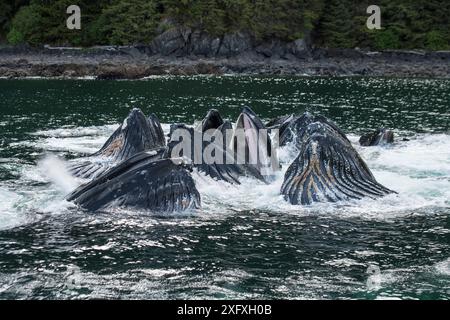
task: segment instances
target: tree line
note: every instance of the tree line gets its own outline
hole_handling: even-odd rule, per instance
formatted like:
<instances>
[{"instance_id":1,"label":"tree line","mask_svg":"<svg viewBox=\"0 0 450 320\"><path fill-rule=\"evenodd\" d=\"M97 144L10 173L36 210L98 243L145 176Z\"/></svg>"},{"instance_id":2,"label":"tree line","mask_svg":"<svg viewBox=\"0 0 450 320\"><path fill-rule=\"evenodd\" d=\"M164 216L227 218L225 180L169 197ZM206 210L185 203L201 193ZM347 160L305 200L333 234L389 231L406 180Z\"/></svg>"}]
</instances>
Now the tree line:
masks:
<instances>
[{"instance_id":1,"label":"tree line","mask_svg":"<svg viewBox=\"0 0 450 320\"><path fill-rule=\"evenodd\" d=\"M46 44L83 46L148 44L155 36L176 25L181 25L216 36L240 31L248 33L257 41L276 39L288 41L306 37L314 46L333 48L402 49L416 49L445 50L450 49L450 1L434 0L239 0L55 0L0 0L0 42L14 44L26 43L34 46ZM82 18L82 30L68 30L65 22L67 18L66 8L74 3L81 8ZM378 4L381 9L381 30L369 30L366 26L367 17L366 8L372 4Z\"/></svg>"}]
</instances>

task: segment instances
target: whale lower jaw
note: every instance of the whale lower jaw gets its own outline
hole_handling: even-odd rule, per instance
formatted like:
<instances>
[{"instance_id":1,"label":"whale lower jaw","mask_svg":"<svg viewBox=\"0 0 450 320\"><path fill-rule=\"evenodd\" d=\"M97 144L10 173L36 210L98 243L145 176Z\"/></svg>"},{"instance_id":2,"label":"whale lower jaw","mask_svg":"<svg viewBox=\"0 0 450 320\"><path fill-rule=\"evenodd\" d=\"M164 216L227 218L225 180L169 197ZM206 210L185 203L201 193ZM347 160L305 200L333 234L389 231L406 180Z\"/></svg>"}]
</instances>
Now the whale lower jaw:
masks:
<instances>
[{"instance_id":1,"label":"whale lower jaw","mask_svg":"<svg viewBox=\"0 0 450 320\"><path fill-rule=\"evenodd\" d=\"M260 180L267 182L272 180L275 171L278 170L278 163L276 160L276 149L273 148L271 139L267 129L259 117L248 107L244 107L236 122L234 131L230 142L229 147L235 158L239 158L238 153L245 161L245 169Z\"/></svg>"},{"instance_id":2,"label":"whale lower jaw","mask_svg":"<svg viewBox=\"0 0 450 320\"><path fill-rule=\"evenodd\" d=\"M378 183L362 159L352 147L343 140L328 134L320 135L311 136L285 174L285 178L281 191L287 201L293 204L309 205L316 202L335 202L367 198L375 199L395 192L390 190Z\"/></svg>"},{"instance_id":3,"label":"whale lower jaw","mask_svg":"<svg viewBox=\"0 0 450 320\"><path fill-rule=\"evenodd\" d=\"M92 181L79 187L66 198L88 211L107 211L118 208L143 210L153 212L168 213L200 208L200 195L196 188L195 183L184 163L173 159L165 159L155 160L153 152L142 152L130 158L104 173Z\"/></svg>"}]
</instances>

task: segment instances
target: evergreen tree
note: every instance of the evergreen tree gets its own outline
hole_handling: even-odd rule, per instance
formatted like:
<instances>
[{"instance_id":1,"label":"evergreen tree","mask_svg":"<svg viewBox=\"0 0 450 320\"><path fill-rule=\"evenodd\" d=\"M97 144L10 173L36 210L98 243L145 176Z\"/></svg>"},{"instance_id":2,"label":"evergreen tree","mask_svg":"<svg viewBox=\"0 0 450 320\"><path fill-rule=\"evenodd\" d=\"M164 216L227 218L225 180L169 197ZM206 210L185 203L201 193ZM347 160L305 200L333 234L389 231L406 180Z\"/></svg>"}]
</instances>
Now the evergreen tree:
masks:
<instances>
[{"instance_id":1,"label":"evergreen tree","mask_svg":"<svg viewBox=\"0 0 450 320\"><path fill-rule=\"evenodd\" d=\"M4 38L7 32L11 18L12 12L12 8L9 2L11 1L1 0L0 1L0 41Z\"/></svg>"},{"instance_id":2,"label":"evergreen tree","mask_svg":"<svg viewBox=\"0 0 450 320\"><path fill-rule=\"evenodd\" d=\"M157 11L157 2L145 0L130 0L125 2L120 0L116 0L109 6L104 9L97 22L93 28L99 31L100 35L105 39L108 44L123 45L149 43L154 38L156 29L160 20L160 16ZM100 39L98 42L102 42Z\"/></svg>"},{"instance_id":3,"label":"evergreen tree","mask_svg":"<svg viewBox=\"0 0 450 320\"><path fill-rule=\"evenodd\" d=\"M319 39L319 44L326 47L345 48L353 48L357 43L352 35L354 28L352 18L352 8L351 1L347 0L329 0L325 5L323 14L318 25L317 35Z\"/></svg>"},{"instance_id":4,"label":"evergreen tree","mask_svg":"<svg viewBox=\"0 0 450 320\"><path fill-rule=\"evenodd\" d=\"M304 32L311 29L316 16L313 11L308 10L308 3L304 0L255 0L252 7L252 12L250 28L256 38L264 40L269 39L295 40L304 36ZM310 1L309 6L311 8Z\"/></svg>"},{"instance_id":5,"label":"evergreen tree","mask_svg":"<svg viewBox=\"0 0 450 320\"><path fill-rule=\"evenodd\" d=\"M420 49L441 50L450 49L450 1L434 0L378 0L378 4L381 8L382 30L369 30L366 26L368 15L365 10L374 1L366 0L159 0L76 0L0 0L0 42L6 38L13 44L25 42L34 45L50 44L59 45L80 45L149 43L156 34L156 30L165 30L160 21L168 21L169 28L175 23L216 36L221 36L239 31L249 32L256 39L262 41L277 39L288 41L310 36L313 43L317 46L343 48L352 48L356 46L369 49ZM66 8L74 3L80 6L82 15L82 30L70 30L66 28Z\"/></svg>"},{"instance_id":6,"label":"evergreen tree","mask_svg":"<svg viewBox=\"0 0 450 320\"><path fill-rule=\"evenodd\" d=\"M28 5L20 8L12 21L10 29L7 36L8 42L12 44L17 44L28 43L34 45L40 44L42 39L38 36L39 34L39 27L41 18L37 12L38 7L35 5Z\"/></svg>"}]
</instances>

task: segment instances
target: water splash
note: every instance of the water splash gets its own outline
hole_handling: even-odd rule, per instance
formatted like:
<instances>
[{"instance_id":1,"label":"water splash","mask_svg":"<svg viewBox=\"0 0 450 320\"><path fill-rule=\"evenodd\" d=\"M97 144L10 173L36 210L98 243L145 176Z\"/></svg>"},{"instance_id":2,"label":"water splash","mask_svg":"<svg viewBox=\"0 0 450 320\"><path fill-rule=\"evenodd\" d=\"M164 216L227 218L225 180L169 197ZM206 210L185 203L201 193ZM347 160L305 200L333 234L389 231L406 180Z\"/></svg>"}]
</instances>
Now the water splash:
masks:
<instances>
[{"instance_id":1,"label":"water splash","mask_svg":"<svg viewBox=\"0 0 450 320\"><path fill-rule=\"evenodd\" d=\"M75 189L79 185L76 179L70 175L69 171L67 170L65 162L56 157L52 155L48 155L38 163L38 167L41 172L53 183L59 188L66 193L68 193Z\"/></svg>"},{"instance_id":2,"label":"water splash","mask_svg":"<svg viewBox=\"0 0 450 320\"><path fill-rule=\"evenodd\" d=\"M381 199L367 199L336 204L320 203L305 207L289 205L279 192L286 170L297 154L292 146L281 148L279 154L283 169L276 174L275 181L269 185L250 179L243 178L240 185L231 185L217 182L199 173L195 175L197 186L202 196L202 205L201 216L221 215L245 211L264 211L276 214L310 215L310 214L331 215L337 218L358 217L373 219L387 219L407 215L413 211L436 207L450 207L450 136L445 134L429 134L417 135L409 141L402 141L386 147L360 147L357 143L358 136L349 134L349 138L373 172L378 181L389 188L397 191L399 195L390 195ZM45 150L57 139L59 149L69 152L77 151L87 140L91 142L91 151L98 150L106 140L115 126L108 125L103 127L77 128L68 128L61 130L40 131L38 145ZM40 163L46 176L59 188L67 193L79 184L67 173L61 160L54 157ZM170 124L163 124L164 131L168 132Z\"/></svg>"}]
</instances>

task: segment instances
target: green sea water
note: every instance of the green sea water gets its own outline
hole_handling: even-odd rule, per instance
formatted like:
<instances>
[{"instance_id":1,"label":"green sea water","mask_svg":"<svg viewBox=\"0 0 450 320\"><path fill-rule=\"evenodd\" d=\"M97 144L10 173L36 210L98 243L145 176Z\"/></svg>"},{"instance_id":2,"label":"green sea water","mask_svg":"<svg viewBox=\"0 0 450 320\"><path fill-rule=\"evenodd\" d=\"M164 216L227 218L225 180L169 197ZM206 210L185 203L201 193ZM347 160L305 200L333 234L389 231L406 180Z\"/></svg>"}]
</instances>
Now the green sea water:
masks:
<instances>
[{"instance_id":1,"label":"green sea water","mask_svg":"<svg viewBox=\"0 0 450 320\"><path fill-rule=\"evenodd\" d=\"M450 290L450 81L426 79L269 77L158 77L137 81L51 80L38 79L16 80L0 80L0 299L81 299L98 298L143 299L256 299L370 299L389 298L412 299L449 299ZM309 112L323 114L337 123L348 135L379 181L399 193L382 199L301 207L289 206L279 194L282 176L269 186L249 180L238 186L223 186L207 180L197 182L202 198L202 209L192 214L160 217L145 213L121 212L95 214L83 212L63 199L68 191L55 168L43 165L41 160L50 155L69 160L92 153L100 147L133 107L139 107L147 114L156 113L166 129L170 123L181 122L191 124L202 119L209 108L217 108L225 118L235 121L243 106L250 106L265 120L283 114ZM358 135L379 127L388 127L395 131L397 143L388 147L363 148L357 145ZM280 150L285 169L293 157L289 150Z\"/></svg>"}]
</instances>

